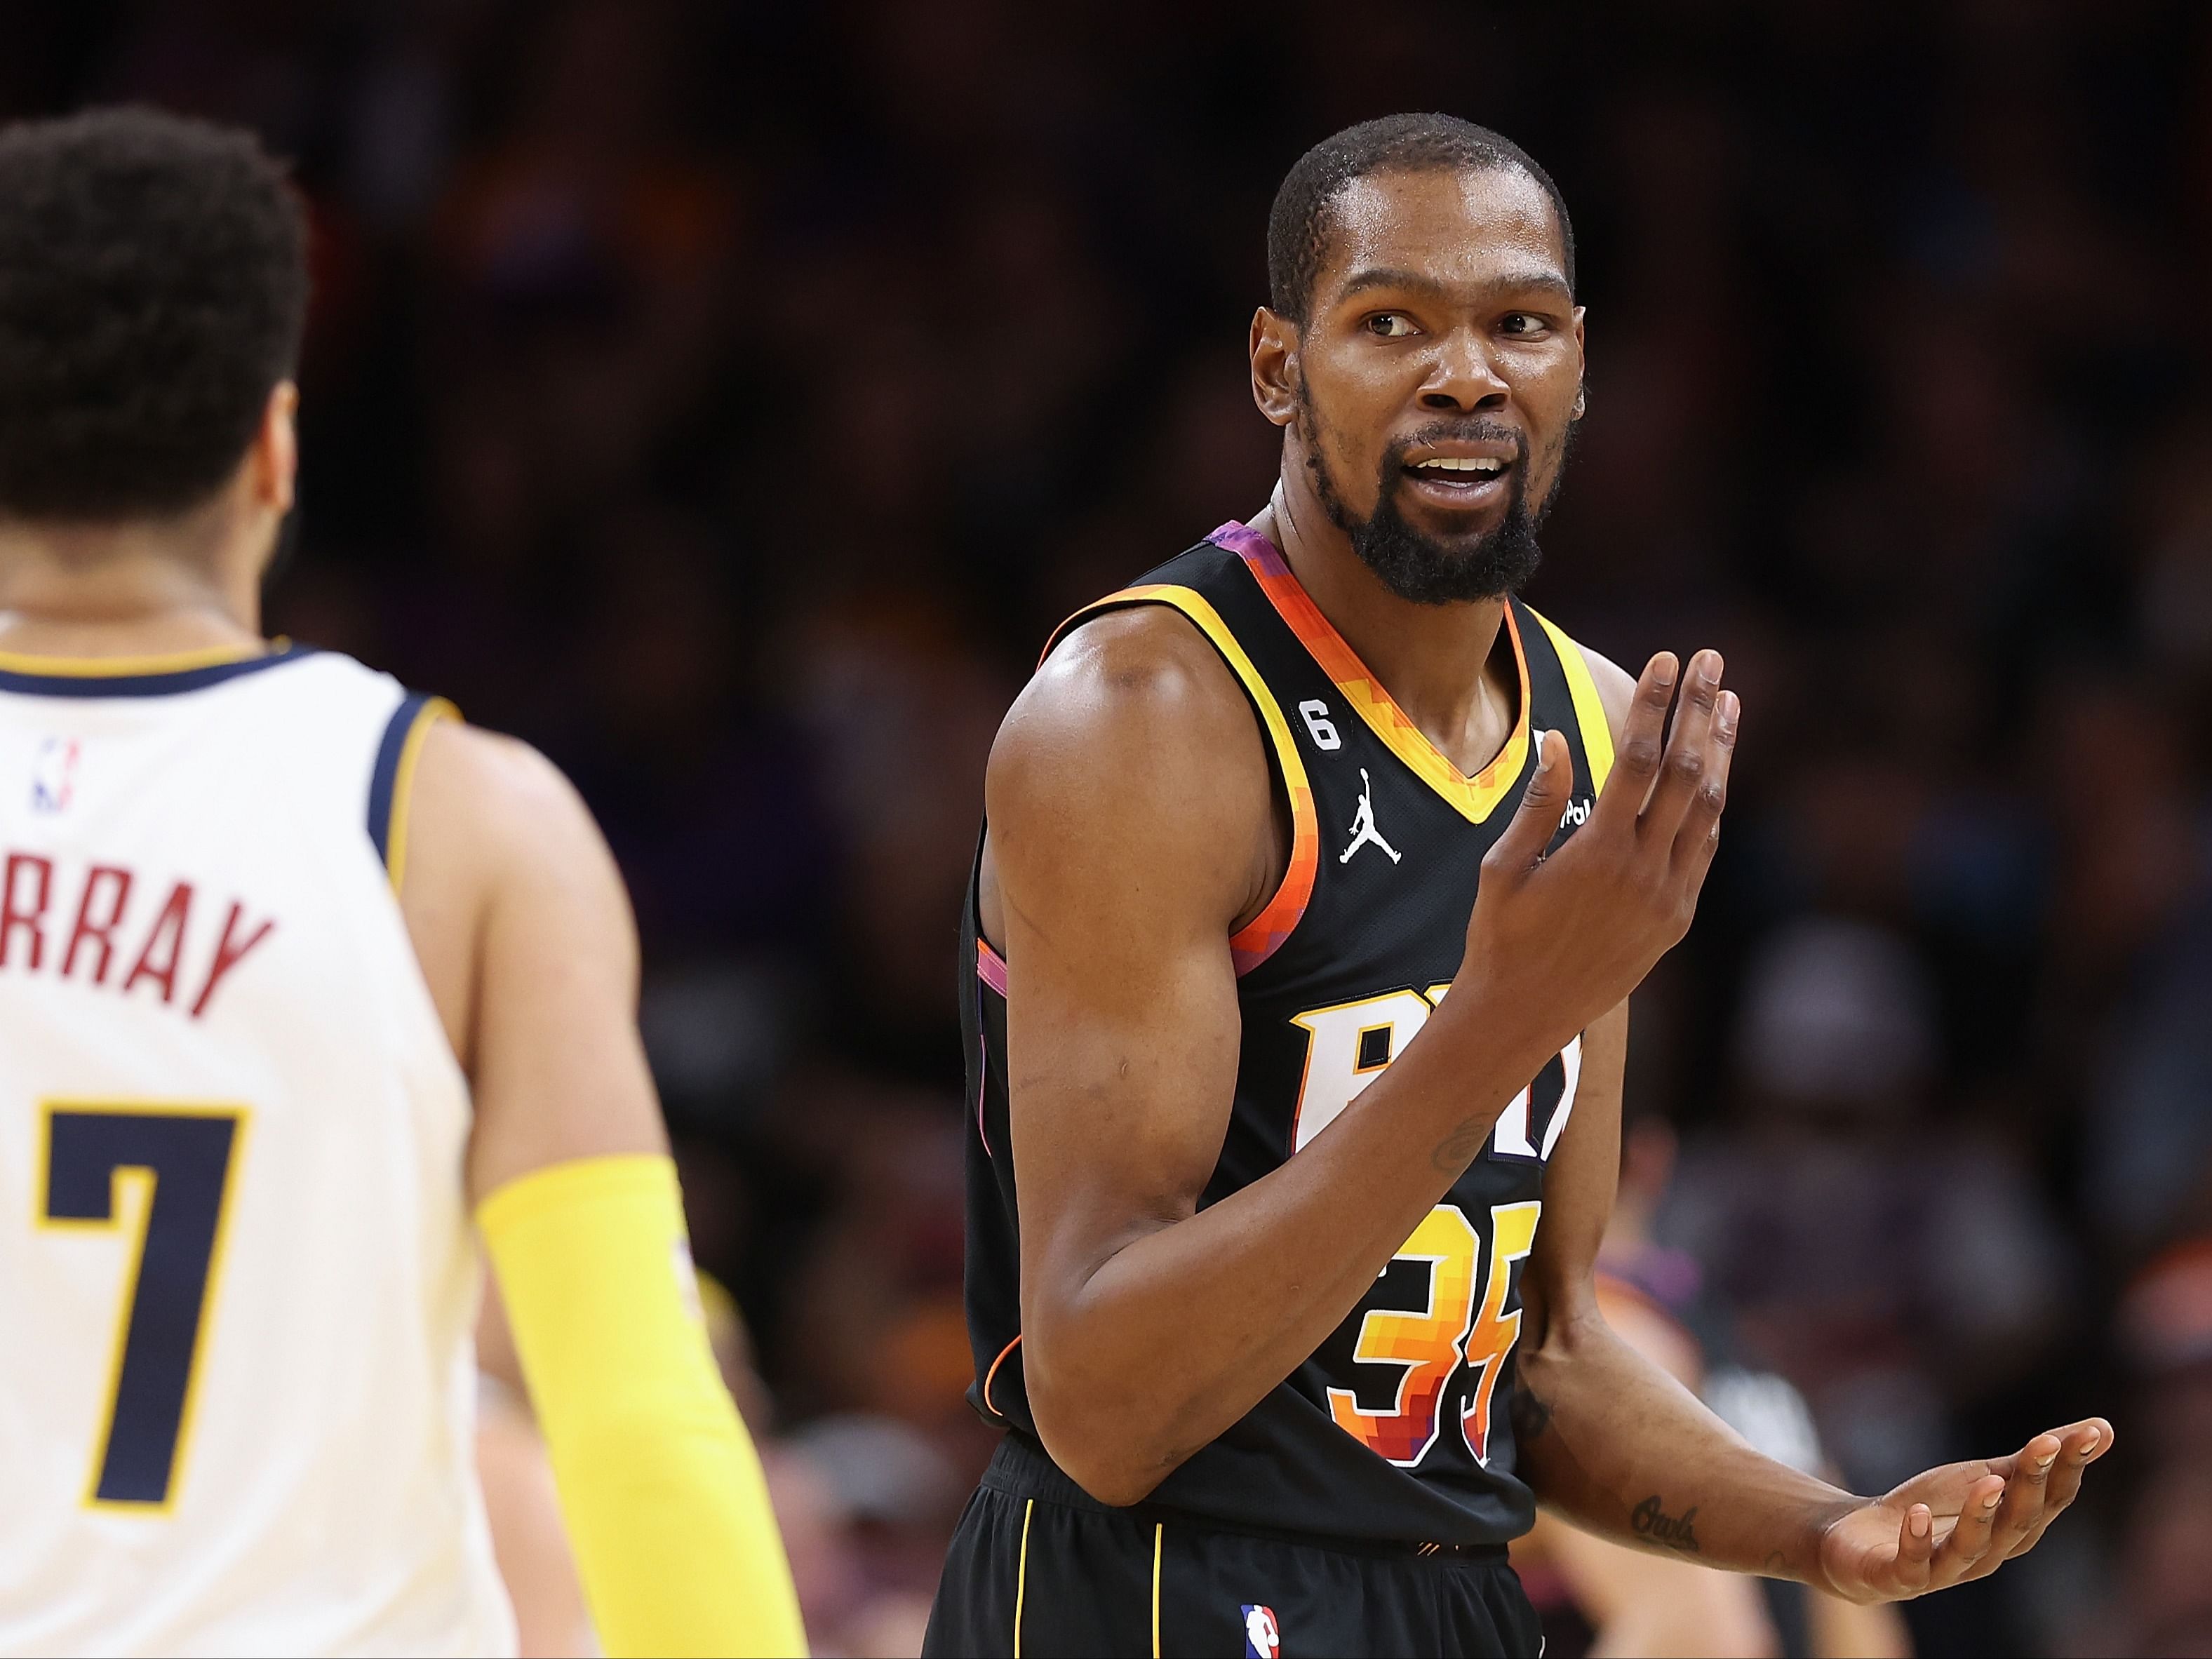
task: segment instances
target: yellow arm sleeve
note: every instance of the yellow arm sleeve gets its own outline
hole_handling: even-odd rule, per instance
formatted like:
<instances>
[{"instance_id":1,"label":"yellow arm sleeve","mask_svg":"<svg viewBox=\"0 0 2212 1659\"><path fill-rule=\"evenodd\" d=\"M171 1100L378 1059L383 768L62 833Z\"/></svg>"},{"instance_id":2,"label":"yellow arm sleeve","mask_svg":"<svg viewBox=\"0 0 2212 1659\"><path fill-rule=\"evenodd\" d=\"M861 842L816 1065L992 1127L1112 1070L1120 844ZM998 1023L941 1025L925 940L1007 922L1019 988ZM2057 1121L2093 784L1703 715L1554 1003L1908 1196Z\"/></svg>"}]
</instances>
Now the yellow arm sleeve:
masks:
<instances>
[{"instance_id":1,"label":"yellow arm sleeve","mask_svg":"<svg viewBox=\"0 0 2212 1659\"><path fill-rule=\"evenodd\" d=\"M621 1156L575 1160L544 1168L505 1184L477 1212L550 1460L583 1589L601 1641L609 1655L803 1655L805 1644L796 1596L756 1451L720 1377L698 1316L674 1166L665 1156Z\"/></svg>"}]
</instances>

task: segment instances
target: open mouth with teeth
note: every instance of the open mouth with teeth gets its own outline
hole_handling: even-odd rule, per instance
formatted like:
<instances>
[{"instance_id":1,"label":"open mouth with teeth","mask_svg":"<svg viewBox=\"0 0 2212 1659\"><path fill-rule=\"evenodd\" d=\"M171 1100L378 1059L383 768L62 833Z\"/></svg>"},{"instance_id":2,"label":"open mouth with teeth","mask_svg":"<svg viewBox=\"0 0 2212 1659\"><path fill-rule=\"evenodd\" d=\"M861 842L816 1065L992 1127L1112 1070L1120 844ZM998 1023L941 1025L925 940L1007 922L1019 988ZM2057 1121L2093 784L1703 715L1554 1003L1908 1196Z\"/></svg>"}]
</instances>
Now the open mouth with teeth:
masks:
<instances>
[{"instance_id":1,"label":"open mouth with teeth","mask_svg":"<svg viewBox=\"0 0 2212 1659\"><path fill-rule=\"evenodd\" d=\"M1498 458L1459 458L1437 457L1406 469L1412 475L1449 483L1469 482L1480 483L1502 477L1510 464Z\"/></svg>"},{"instance_id":2,"label":"open mouth with teeth","mask_svg":"<svg viewBox=\"0 0 2212 1659\"><path fill-rule=\"evenodd\" d=\"M1511 458L1496 455L1431 455L1403 469L1413 497L1442 509L1460 511L1501 507L1504 501L1514 463Z\"/></svg>"}]
</instances>

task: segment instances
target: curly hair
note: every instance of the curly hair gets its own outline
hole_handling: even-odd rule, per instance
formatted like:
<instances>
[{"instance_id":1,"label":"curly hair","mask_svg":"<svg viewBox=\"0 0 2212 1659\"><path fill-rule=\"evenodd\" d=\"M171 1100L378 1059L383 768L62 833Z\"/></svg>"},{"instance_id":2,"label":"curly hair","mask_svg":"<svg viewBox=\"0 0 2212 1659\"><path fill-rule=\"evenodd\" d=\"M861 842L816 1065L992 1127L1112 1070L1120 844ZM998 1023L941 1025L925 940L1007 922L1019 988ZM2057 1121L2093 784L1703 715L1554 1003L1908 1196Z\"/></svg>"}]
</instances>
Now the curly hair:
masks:
<instances>
[{"instance_id":1,"label":"curly hair","mask_svg":"<svg viewBox=\"0 0 2212 1659\"><path fill-rule=\"evenodd\" d=\"M0 129L0 515L30 520L97 522L172 516L207 500L235 471L257 431L271 390L295 373L307 301L305 215L283 170L251 134L140 107L104 109Z\"/></svg>"},{"instance_id":2,"label":"curly hair","mask_svg":"<svg viewBox=\"0 0 2212 1659\"><path fill-rule=\"evenodd\" d=\"M1443 113L1404 113L1375 119L1345 129L1309 149L1287 173L1273 203L1267 232L1271 309L1303 326L1328 246L1330 209L1344 191L1358 179L1385 172L1518 171L1541 186L1556 212L1564 246L1565 275L1571 290L1575 282L1575 245L1571 222L1564 198L1550 176L1522 148L1490 129Z\"/></svg>"}]
</instances>

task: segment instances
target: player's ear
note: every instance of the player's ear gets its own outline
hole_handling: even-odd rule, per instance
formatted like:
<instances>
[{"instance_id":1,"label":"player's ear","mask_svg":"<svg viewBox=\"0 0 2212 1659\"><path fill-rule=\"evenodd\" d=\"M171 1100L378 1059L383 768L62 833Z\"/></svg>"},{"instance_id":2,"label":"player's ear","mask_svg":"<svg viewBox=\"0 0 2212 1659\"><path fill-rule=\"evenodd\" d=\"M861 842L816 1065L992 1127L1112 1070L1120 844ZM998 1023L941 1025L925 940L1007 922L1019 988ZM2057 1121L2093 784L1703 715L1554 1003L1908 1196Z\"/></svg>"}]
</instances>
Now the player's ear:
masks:
<instances>
[{"instance_id":1,"label":"player's ear","mask_svg":"<svg viewBox=\"0 0 2212 1659\"><path fill-rule=\"evenodd\" d=\"M294 504L298 463L296 416L299 397L297 386L288 379L272 387L251 447L246 464L252 493L258 502L279 516L289 512Z\"/></svg>"},{"instance_id":2,"label":"player's ear","mask_svg":"<svg viewBox=\"0 0 2212 1659\"><path fill-rule=\"evenodd\" d=\"M1585 323L1586 307L1578 304L1571 308L1571 332L1574 346L1577 378L1576 395L1569 416L1570 423L1577 423L1584 418L1588 411L1588 384Z\"/></svg>"},{"instance_id":3,"label":"player's ear","mask_svg":"<svg viewBox=\"0 0 2212 1659\"><path fill-rule=\"evenodd\" d=\"M1269 421L1279 427L1288 427L1295 418L1297 403L1297 392L1298 331L1296 325L1265 306L1256 308L1249 330L1249 346L1252 391L1256 406Z\"/></svg>"}]
</instances>

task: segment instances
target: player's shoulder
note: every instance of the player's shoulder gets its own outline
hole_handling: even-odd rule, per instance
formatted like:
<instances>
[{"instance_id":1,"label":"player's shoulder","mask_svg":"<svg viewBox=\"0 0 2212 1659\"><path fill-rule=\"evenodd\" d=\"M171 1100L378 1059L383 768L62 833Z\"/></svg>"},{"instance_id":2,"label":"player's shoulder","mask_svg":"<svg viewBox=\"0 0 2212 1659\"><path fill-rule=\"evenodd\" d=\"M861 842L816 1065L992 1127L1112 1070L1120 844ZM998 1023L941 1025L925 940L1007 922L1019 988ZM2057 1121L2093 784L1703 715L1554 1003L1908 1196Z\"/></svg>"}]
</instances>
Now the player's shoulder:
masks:
<instances>
[{"instance_id":1,"label":"player's shoulder","mask_svg":"<svg viewBox=\"0 0 2212 1659\"><path fill-rule=\"evenodd\" d=\"M1616 743L1621 738L1637 686L1635 677L1605 656L1578 643L1574 647L1582 654L1607 717L1608 726Z\"/></svg>"},{"instance_id":2,"label":"player's shoulder","mask_svg":"<svg viewBox=\"0 0 2212 1659\"><path fill-rule=\"evenodd\" d=\"M538 749L520 739L448 718L427 723L415 769L413 813L418 834L426 831L464 841L495 860L518 859L529 865L558 854L580 835L596 844L599 834L588 809L567 776Z\"/></svg>"},{"instance_id":3,"label":"player's shoulder","mask_svg":"<svg viewBox=\"0 0 2212 1659\"><path fill-rule=\"evenodd\" d=\"M1057 640L1015 706L1111 715L1118 711L1204 716L1218 706L1241 707L1243 698L1233 674L1194 623L1172 605L1137 602L1080 618Z\"/></svg>"},{"instance_id":4,"label":"player's shoulder","mask_svg":"<svg viewBox=\"0 0 2212 1659\"><path fill-rule=\"evenodd\" d=\"M627 894L611 854L581 795L552 762L524 741L454 720L437 720L425 728L414 769L399 899L416 950L457 1053L468 1061L476 1026L480 966L489 940L512 933L518 923L562 941L563 948L634 964L637 945Z\"/></svg>"},{"instance_id":5,"label":"player's shoulder","mask_svg":"<svg viewBox=\"0 0 2212 1659\"><path fill-rule=\"evenodd\" d=\"M517 738L450 720L433 722L425 729L414 772L403 900L412 917L477 917L501 902L590 911L600 924L623 933L629 927L627 897L611 854L589 808L565 775L536 748Z\"/></svg>"},{"instance_id":6,"label":"player's shoulder","mask_svg":"<svg viewBox=\"0 0 2212 1659\"><path fill-rule=\"evenodd\" d=\"M988 813L995 827L1009 830L1024 817L1064 829L1079 818L1096 828L1150 823L1177 835L1231 836L1240 826L1269 822L1271 776L1265 743L1251 707L1233 672L1192 622L1170 606L1140 603L1102 612L1064 633L1012 705L994 744L986 781Z\"/></svg>"},{"instance_id":7,"label":"player's shoulder","mask_svg":"<svg viewBox=\"0 0 2212 1659\"><path fill-rule=\"evenodd\" d=\"M437 721L425 734L421 763L424 781L443 778L460 786L493 812L529 812L574 799L574 790L561 770L536 748L521 739L456 720Z\"/></svg>"},{"instance_id":8,"label":"player's shoulder","mask_svg":"<svg viewBox=\"0 0 2212 1659\"><path fill-rule=\"evenodd\" d=\"M1124 757L1171 772L1182 765L1231 763L1246 748L1265 767L1249 704L1232 671L1188 618L1168 605L1140 604L1109 611L1084 620L1060 639L1010 708L994 750L994 765L1060 760L1079 751L1097 765Z\"/></svg>"},{"instance_id":9,"label":"player's shoulder","mask_svg":"<svg viewBox=\"0 0 2212 1659\"><path fill-rule=\"evenodd\" d=\"M1571 652L1578 657L1591 682L1607 720L1610 733L1617 743L1622 736L1637 685L1636 678L1600 653L1561 631L1554 623L1545 622L1562 654Z\"/></svg>"}]
</instances>

